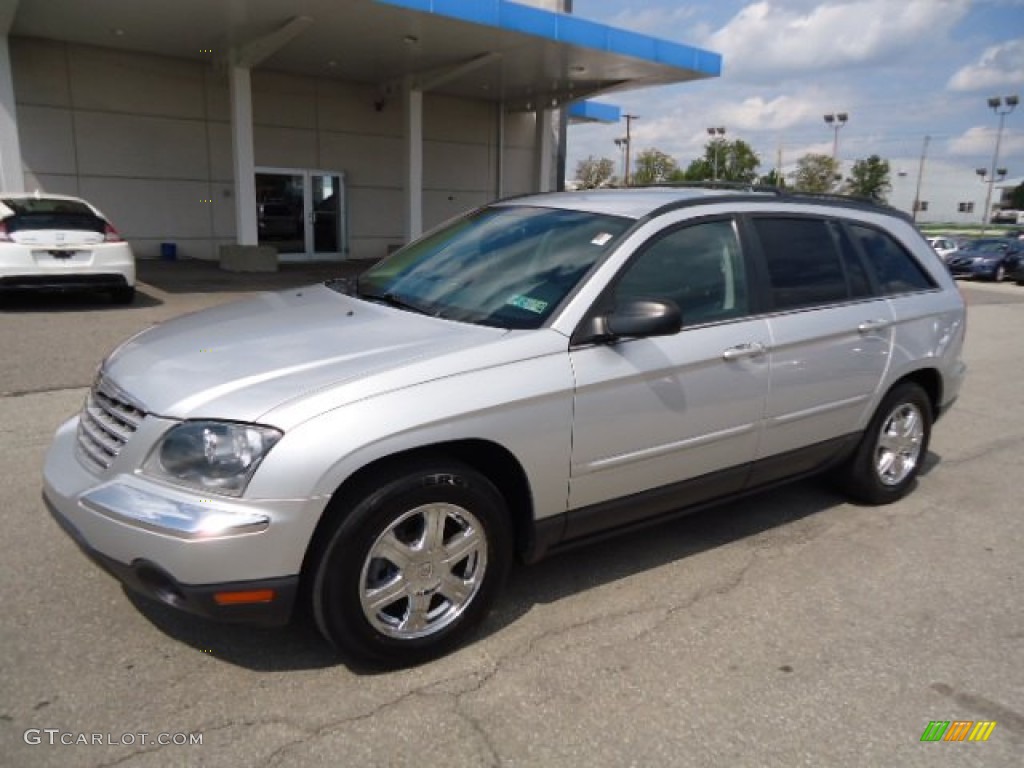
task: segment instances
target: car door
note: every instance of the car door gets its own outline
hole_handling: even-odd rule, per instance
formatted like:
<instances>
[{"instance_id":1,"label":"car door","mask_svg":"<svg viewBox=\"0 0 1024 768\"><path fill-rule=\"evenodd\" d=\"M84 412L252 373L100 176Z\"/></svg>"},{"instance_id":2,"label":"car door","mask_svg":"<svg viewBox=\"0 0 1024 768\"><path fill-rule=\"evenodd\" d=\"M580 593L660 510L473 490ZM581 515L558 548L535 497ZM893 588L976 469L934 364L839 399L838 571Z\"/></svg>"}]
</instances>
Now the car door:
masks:
<instances>
[{"instance_id":1,"label":"car door","mask_svg":"<svg viewBox=\"0 0 1024 768\"><path fill-rule=\"evenodd\" d=\"M766 404L764 430L758 451L759 465L750 480L756 484L814 467L829 458L829 448L840 449L842 440L854 437L884 377L892 353L893 317L889 303L873 289L868 273L839 223L816 216L756 215L749 218L765 271L771 342L771 387Z\"/></svg>"},{"instance_id":2,"label":"car door","mask_svg":"<svg viewBox=\"0 0 1024 768\"><path fill-rule=\"evenodd\" d=\"M652 238L634 255L597 305L608 308L631 298L669 299L681 308L683 329L674 335L581 345L570 350L576 383L568 524L569 538L603 527L626 524L637 518L723 494L742 487L755 452L768 388L768 321L752 316L748 276L735 223L730 217L681 224ZM630 505L610 505L610 501L632 496Z\"/></svg>"}]
</instances>

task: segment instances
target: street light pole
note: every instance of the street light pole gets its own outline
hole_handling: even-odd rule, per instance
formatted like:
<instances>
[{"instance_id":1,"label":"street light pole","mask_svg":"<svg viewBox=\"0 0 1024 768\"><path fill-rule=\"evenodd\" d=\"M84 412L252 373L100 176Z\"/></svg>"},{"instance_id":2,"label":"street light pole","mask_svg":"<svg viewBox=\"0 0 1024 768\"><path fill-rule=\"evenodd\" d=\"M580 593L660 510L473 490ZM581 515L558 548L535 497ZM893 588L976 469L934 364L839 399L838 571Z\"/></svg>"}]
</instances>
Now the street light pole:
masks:
<instances>
[{"instance_id":1,"label":"street light pole","mask_svg":"<svg viewBox=\"0 0 1024 768\"><path fill-rule=\"evenodd\" d=\"M1020 100L1016 94L1004 98L994 97L988 99L988 105L999 117L999 124L997 132L997 139L990 172L985 206L982 215L983 228L989 223L992 192L994 186L1001 143L1001 139L1006 115L1010 114L1017 106Z\"/></svg>"},{"instance_id":2,"label":"street light pole","mask_svg":"<svg viewBox=\"0 0 1024 768\"><path fill-rule=\"evenodd\" d=\"M837 161L838 157L838 135L839 129L847 123L849 117L848 113L843 112L841 113L832 113L824 115L824 120L827 126L833 129L834 133L834 137L832 155L832 160Z\"/></svg>"},{"instance_id":3,"label":"street light pole","mask_svg":"<svg viewBox=\"0 0 1024 768\"><path fill-rule=\"evenodd\" d=\"M720 127L708 127L706 132L710 135L713 148L713 181L718 181L718 172L719 152L723 138L726 133L726 127L718 126Z\"/></svg>"},{"instance_id":4,"label":"street light pole","mask_svg":"<svg viewBox=\"0 0 1024 768\"><path fill-rule=\"evenodd\" d=\"M626 167L626 148L628 141L626 137L614 138L614 142L620 151L620 160L622 167L623 179L625 179Z\"/></svg>"},{"instance_id":5,"label":"street light pole","mask_svg":"<svg viewBox=\"0 0 1024 768\"><path fill-rule=\"evenodd\" d=\"M639 115L628 114L623 115L626 121L625 156L624 186L630 186L630 159L631 137L631 124L633 120L638 119Z\"/></svg>"},{"instance_id":6,"label":"street light pole","mask_svg":"<svg viewBox=\"0 0 1024 768\"><path fill-rule=\"evenodd\" d=\"M930 141L930 136L926 135L924 139L917 177L916 189L913 204L912 219L915 223L920 204L920 196L925 162L927 151Z\"/></svg>"}]
</instances>

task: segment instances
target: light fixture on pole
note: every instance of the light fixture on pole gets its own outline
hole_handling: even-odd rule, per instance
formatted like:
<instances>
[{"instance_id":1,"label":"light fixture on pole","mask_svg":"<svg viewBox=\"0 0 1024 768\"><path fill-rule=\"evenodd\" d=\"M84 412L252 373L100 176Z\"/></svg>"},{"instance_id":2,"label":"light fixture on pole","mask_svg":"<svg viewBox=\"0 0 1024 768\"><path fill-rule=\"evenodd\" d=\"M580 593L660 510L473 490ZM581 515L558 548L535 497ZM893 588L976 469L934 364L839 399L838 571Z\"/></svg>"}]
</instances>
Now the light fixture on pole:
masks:
<instances>
[{"instance_id":1,"label":"light fixture on pole","mask_svg":"<svg viewBox=\"0 0 1024 768\"><path fill-rule=\"evenodd\" d=\"M628 114L622 115L626 121L625 154L626 160L625 159L624 185L628 187L630 183L630 159L631 137L631 124L633 120L638 119L639 115Z\"/></svg>"},{"instance_id":2,"label":"light fixture on pole","mask_svg":"<svg viewBox=\"0 0 1024 768\"><path fill-rule=\"evenodd\" d=\"M719 152L726 133L726 127L718 126L720 127L708 127L707 132L711 138L713 149L713 180L717 182L718 174Z\"/></svg>"},{"instance_id":3,"label":"light fixture on pole","mask_svg":"<svg viewBox=\"0 0 1024 768\"><path fill-rule=\"evenodd\" d=\"M833 160L836 161L838 157L838 132L847 122L849 118L848 113L842 112L840 113L832 113L824 115L824 121L828 127L834 131L834 135L832 155Z\"/></svg>"},{"instance_id":4,"label":"light fixture on pole","mask_svg":"<svg viewBox=\"0 0 1024 768\"><path fill-rule=\"evenodd\" d=\"M996 175L1001 143L1001 139L1006 115L1010 114L1018 106L1019 100L1018 95L1011 95L1004 98L996 97L989 98L987 102L989 107L999 116L999 123L997 133L997 138L990 171L985 205L982 214L982 221L983 229L989 223L990 215L991 198ZM1005 169L999 169L1005 177Z\"/></svg>"}]
</instances>

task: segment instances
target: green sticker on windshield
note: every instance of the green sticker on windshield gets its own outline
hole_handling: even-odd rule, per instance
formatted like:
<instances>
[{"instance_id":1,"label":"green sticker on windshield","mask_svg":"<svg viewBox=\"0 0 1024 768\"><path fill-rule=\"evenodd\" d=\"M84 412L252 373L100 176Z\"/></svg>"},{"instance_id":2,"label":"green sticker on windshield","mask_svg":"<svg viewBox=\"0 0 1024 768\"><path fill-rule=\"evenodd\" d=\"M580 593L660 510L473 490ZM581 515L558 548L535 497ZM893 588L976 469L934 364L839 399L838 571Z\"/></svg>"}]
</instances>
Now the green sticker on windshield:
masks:
<instances>
[{"instance_id":1,"label":"green sticker on windshield","mask_svg":"<svg viewBox=\"0 0 1024 768\"><path fill-rule=\"evenodd\" d=\"M520 295L516 295L511 297L506 301L506 305L510 305L533 313L540 314L547 308L548 302L535 299Z\"/></svg>"}]
</instances>

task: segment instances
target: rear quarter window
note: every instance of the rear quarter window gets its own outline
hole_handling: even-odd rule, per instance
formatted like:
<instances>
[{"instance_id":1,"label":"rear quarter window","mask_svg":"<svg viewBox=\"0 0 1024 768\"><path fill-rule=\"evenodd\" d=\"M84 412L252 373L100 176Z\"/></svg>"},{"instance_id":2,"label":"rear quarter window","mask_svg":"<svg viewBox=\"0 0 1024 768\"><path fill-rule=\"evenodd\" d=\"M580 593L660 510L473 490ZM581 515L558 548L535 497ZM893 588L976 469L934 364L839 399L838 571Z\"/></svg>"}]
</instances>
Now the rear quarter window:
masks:
<instances>
[{"instance_id":1,"label":"rear quarter window","mask_svg":"<svg viewBox=\"0 0 1024 768\"><path fill-rule=\"evenodd\" d=\"M887 295L928 290L936 287L932 279L914 257L897 241L889 234L881 230L861 224L847 224L852 238L864 255L867 263L874 275L881 292Z\"/></svg>"}]
</instances>

